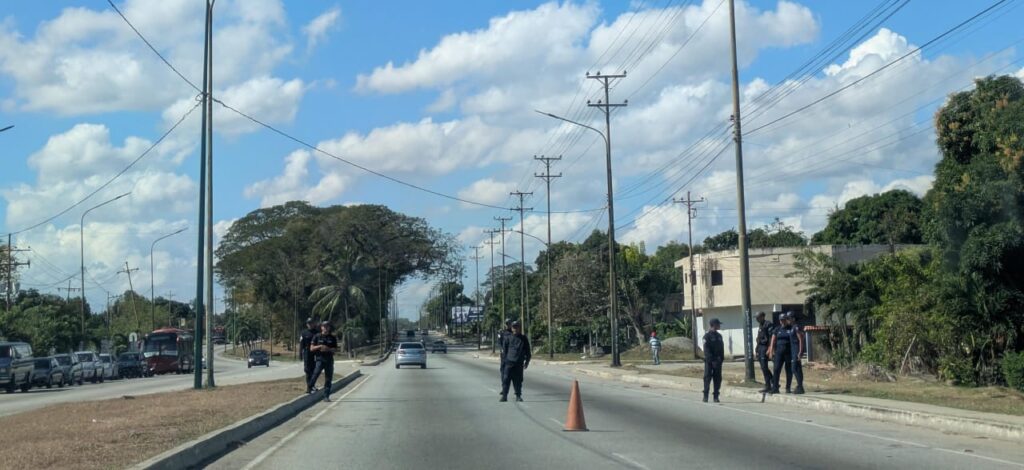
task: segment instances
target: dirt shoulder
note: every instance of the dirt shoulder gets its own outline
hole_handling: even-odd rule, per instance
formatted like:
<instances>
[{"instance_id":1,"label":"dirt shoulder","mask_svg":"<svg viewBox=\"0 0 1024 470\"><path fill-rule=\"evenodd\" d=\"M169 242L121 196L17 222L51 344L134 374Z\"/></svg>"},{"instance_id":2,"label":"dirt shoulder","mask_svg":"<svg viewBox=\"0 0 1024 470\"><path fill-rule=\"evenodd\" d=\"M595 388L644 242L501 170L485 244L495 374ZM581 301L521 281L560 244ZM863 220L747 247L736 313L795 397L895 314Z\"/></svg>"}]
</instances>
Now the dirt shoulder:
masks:
<instances>
[{"instance_id":1,"label":"dirt shoulder","mask_svg":"<svg viewBox=\"0 0 1024 470\"><path fill-rule=\"evenodd\" d=\"M144 460L179 445L295 398L303 393L304 387L300 379L283 380L218 387L212 390L190 390L107 400L62 404L0 418L0 448L18 451L5 453L4 468L68 468L85 469L122 468Z\"/></svg>"},{"instance_id":2,"label":"dirt shoulder","mask_svg":"<svg viewBox=\"0 0 1024 470\"><path fill-rule=\"evenodd\" d=\"M894 382L885 377L873 376L863 369L836 369L826 365L804 364L805 389L809 392L877 398L933 405L974 411L1024 416L1024 394L1004 387L984 387L972 388L952 386L927 377L894 377ZM695 378L703 378L703 364L686 364L660 368L625 366L645 374L672 375ZM723 370L723 379L731 386L743 386L744 371L742 363L728 363ZM757 381L762 381L760 369L755 365Z\"/></svg>"}]
</instances>

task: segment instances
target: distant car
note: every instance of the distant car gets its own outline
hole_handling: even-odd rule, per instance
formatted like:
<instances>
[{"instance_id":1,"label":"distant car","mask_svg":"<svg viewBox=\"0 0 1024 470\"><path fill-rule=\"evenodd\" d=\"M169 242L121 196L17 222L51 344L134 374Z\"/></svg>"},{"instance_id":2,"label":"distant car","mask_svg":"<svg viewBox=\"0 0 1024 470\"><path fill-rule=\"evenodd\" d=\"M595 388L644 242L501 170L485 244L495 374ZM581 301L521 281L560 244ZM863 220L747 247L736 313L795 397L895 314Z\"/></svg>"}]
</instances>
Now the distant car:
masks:
<instances>
[{"instance_id":1,"label":"distant car","mask_svg":"<svg viewBox=\"0 0 1024 470\"><path fill-rule=\"evenodd\" d=\"M114 359L112 355L104 353L99 355L100 364L102 372L102 378L105 380L113 380L120 377L118 369L118 363Z\"/></svg>"},{"instance_id":2,"label":"distant car","mask_svg":"<svg viewBox=\"0 0 1024 470\"><path fill-rule=\"evenodd\" d=\"M54 357L46 357L44 358L36 358L35 361L32 382L34 386L44 386L51 389L55 384L59 387L63 387L65 383L63 372L63 368Z\"/></svg>"},{"instance_id":3,"label":"distant car","mask_svg":"<svg viewBox=\"0 0 1024 470\"><path fill-rule=\"evenodd\" d=\"M426 351L423 345L417 342L402 342L398 347L395 357L395 368L397 369L404 365L418 365L425 370L427 364Z\"/></svg>"},{"instance_id":4,"label":"distant car","mask_svg":"<svg viewBox=\"0 0 1024 470\"><path fill-rule=\"evenodd\" d=\"M263 365L269 367L270 363L270 358L269 353L265 350L261 349L257 349L250 352L248 356L248 369L256 365Z\"/></svg>"},{"instance_id":5,"label":"distant car","mask_svg":"<svg viewBox=\"0 0 1024 470\"><path fill-rule=\"evenodd\" d=\"M413 330L407 330L406 333L407 338L413 338L415 335L415 331Z\"/></svg>"},{"instance_id":6,"label":"distant car","mask_svg":"<svg viewBox=\"0 0 1024 470\"><path fill-rule=\"evenodd\" d=\"M82 364L82 380L94 383L101 382L103 381L102 372L102 367L100 364L98 355L94 352L90 351L79 351L74 353L77 359Z\"/></svg>"},{"instance_id":7,"label":"distant car","mask_svg":"<svg viewBox=\"0 0 1024 470\"><path fill-rule=\"evenodd\" d=\"M431 353L441 352L447 354L447 344L443 341L439 340L432 343L431 348Z\"/></svg>"},{"instance_id":8,"label":"distant car","mask_svg":"<svg viewBox=\"0 0 1024 470\"><path fill-rule=\"evenodd\" d=\"M1 342L0 347L0 384L7 393L13 393L17 388L26 393L31 387L34 364L34 360L31 347L25 342Z\"/></svg>"},{"instance_id":9,"label":"distant car","mask_svg":"<svg viewBox=\"0 0 1024 470\"><path fill-rule=\"evenodd\" d=\"M75 384L82 385L83 381L83 370L82 365L74 354L58 354L54 356L54 358L62 368L63 376L66 384L71 385Z\"/></svg>"},{"instance_id":10,"label":"distant car","mask_svg":"<svg viewBox=\"0 0 1024 470\"><path fill-rule=\"evenodd\" d=\"M142 355L137 352L127 352L119 355L117 362L118 375L122 378L129 378L142 377L145 369L143 363Z\"/></svg>"}]
</instances>

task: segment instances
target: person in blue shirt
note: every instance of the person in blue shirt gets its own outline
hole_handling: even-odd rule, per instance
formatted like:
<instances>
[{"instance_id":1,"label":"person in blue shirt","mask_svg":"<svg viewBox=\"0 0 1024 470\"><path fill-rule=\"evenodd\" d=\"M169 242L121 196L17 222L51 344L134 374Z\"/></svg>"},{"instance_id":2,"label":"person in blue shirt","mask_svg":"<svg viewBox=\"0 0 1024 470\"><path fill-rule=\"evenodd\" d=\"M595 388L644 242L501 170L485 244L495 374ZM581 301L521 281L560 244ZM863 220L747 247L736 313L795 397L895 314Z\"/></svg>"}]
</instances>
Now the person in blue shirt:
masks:
<instances>
[{"instance_id":1,"label":"person in blue shirt","mask_svg":"<svg viewBox=\"0 0 1024 470\"><path fill-rule=\"evenodd\" d=\"M651 348L653 359L654 365L660 365L660 357L661 341L657 337L656 331L652 331L649 342Z\"/></svg>"}]
</instances>

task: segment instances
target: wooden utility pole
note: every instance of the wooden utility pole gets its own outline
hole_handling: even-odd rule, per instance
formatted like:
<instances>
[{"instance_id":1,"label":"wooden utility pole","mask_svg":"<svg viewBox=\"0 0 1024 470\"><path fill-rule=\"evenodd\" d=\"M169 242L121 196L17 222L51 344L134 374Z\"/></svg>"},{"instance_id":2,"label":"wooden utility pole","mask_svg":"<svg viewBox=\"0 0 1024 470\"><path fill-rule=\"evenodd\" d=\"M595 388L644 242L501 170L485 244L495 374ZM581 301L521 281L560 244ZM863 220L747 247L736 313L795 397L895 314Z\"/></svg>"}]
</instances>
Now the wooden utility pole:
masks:
<instances>
[{"instance_id":1,"label":"wooden utility pole","mask_svg":"<svg viewBox=\"0 0 1024 470\"><path fill-rule=\"evenodd\" d=\"M694 359L698 359L697 346L697 335L695 305L696 304L695 291L694 256L692 238L692 221L696 213L695 205L706 201L702 196L699 200L692 200L689 190L687 192L686 199L673 199L674 203L686 204L687 208L688 232L688 247L689 269L683 278L690 284L690 299L691 307L690 311L691 329L691 338L693 342L693 349Z\"/></svg>"}]
</instances>

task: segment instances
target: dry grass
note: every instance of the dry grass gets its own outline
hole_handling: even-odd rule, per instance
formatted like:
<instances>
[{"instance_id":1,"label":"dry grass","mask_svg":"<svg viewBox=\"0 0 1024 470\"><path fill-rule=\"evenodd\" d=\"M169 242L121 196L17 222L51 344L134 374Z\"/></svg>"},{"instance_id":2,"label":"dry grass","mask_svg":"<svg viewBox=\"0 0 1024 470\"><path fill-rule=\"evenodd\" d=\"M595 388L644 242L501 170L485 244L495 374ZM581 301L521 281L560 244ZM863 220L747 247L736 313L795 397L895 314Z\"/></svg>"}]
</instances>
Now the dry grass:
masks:
<instances>
[{"instance_id":1,"label":"dry grass","mask_svg":"<svg viewBox=\"0 0 1024 470\"><path fill-rule=\"evenodd\" d=\"M1004 387L986 387L972 388L952 386L927 377L899 377L895 382L873 377L859 369L840 369L804 364L805 389L810 392L878 398L934 405L974 411L1024 416L1024 394ZM703 364L689 364L681 368L670 370L653 370L626 366L631 369L646 373L703 378ZM729 385L743 386L743 366L738 363L728 363L723 370L723 378ZM755 364L757 379L761 380L760 370Z\"/></svg>"},{"instance_id":2,"label":"dry grass","mask_svg":"<svg viewBox=\"0 0 1024 470\"><path fill-rule=\"evenodd\" d=\"M283 380L221 387L211 390L191 390L98 401L61 404L0 418L0 448L6 449L3 466L7 468L64 468L87 469L122 468L144 460L183 443L263 411L300 395L305 389L300 379Z\"/></svg>"}]
</instances>

